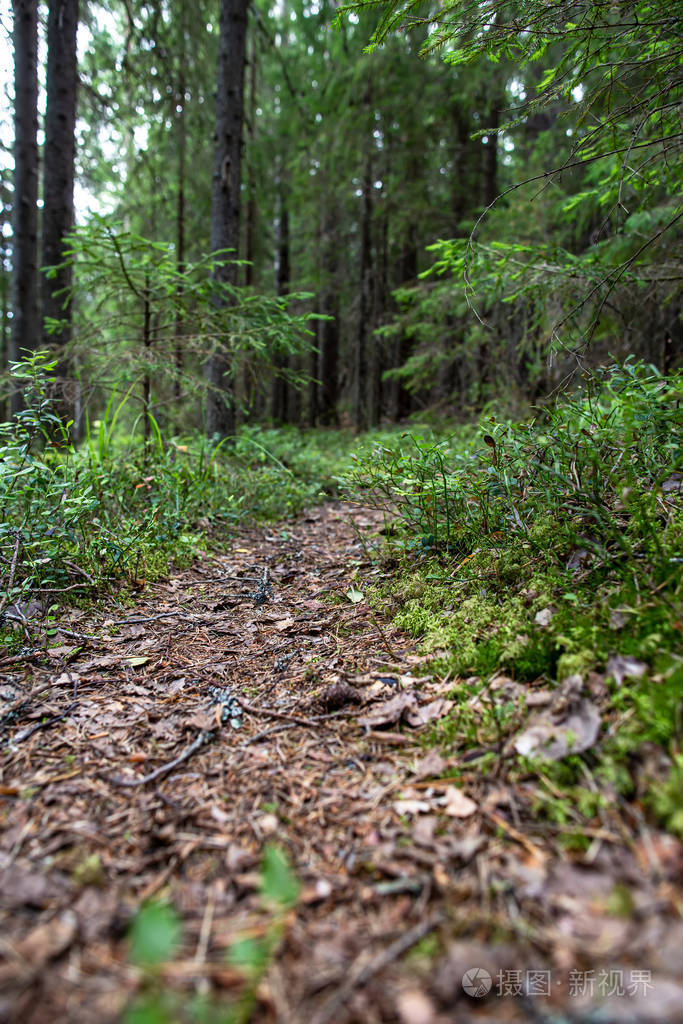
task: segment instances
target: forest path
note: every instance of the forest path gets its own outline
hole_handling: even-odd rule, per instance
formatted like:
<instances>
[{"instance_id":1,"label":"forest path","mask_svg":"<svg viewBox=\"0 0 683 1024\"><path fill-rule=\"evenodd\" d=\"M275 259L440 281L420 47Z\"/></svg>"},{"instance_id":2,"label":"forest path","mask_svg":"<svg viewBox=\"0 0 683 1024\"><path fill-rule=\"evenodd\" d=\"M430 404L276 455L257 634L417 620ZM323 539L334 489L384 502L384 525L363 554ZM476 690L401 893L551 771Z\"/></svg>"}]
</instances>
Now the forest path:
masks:
<instances>
[{"instance_id":1,"label":"forest path","mask_svg":"<svg viewBox=\"0 0 683 1024\"><path fill-rule=\"evenodd\" d=\"M558 842L564 828L534 820L529 791L506 777L504 759L487 776L477 769L476 752L455 737L452 757L428 748L429 722L443 715L456 681L426 675L413 643L371 613L361 596L384 572L368 559L364 541L381 526L375 513L328 504L289 524L243 531L230 549L145 589L134 611L75 613L54 642L48 667L2 666L0 684L4 744L0 772L0 1021L101 1024L116 1019L134 994L150 990L176 1007L153 1020L201 1020L189 1012L197 993L220 1007L236 998L245 976L225 958L236 939L277 940L273 911L261 894L263 852L273 842L287 853L302 889L295 908L277 923L283 934L260 989L254 1020L301 1024L395 1021L414 1024L495 1020L589 1020L596 1002L606 1003L602 1020L683 1021L683 929L676 875L681 869L681 845L644 827L623 834L622 818L605 816L586 855L569 855ZM154 897L169 901L181 919L181 944L156 972L131 965L126 931L141 903ZM491 988L486 999L464 995L470 990Z\"/></svg>"}]
</instances>

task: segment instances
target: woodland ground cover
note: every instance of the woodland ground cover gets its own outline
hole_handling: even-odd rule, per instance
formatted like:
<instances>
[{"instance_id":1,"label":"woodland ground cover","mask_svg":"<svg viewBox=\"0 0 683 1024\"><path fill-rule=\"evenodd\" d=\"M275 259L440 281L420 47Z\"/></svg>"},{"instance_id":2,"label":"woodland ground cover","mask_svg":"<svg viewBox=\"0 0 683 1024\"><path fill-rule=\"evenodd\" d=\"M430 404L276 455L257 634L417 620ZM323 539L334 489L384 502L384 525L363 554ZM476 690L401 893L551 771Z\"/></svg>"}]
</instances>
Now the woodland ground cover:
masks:
<instances>
[{"instance_id":1,"label":"woodland ground cover","mask_svg":"<svg viewBox=\"0 0 683 1024\"><path fill-rule=\"evenodd\" d=\"M317 926L318 891L330 894L330 879L314 876L320 858L341 892L355 886L353 901L334 904L341 938L368 925L357 918L372 884L388 915L406 898L417 923L371 960L375 972L414 946L400 971L417 970L433 1001L452 930L468 937L467 956L494 957L501 938L521 943L555 913L552 893L528 904L518 857L508 851L479 890L482 903L520 901L514 924L498 910L472 933L442 914L450 877L442 872L429 916L408 893L424 885L396 860L428 856L417 815L448 815L435 834L467 866L474 852L494 866L501 839L525 850L525 871L556 872L564 856L593 863L601 845L650 828L668 871L672 852L659 837L683 835L681 732L681 378L632 361L586 379L582 388L518 423L491 416L439 433L417 424L358 437L346 432L243 428L233 443L211 446L197 437L166 439L153 421L148 442L132 440L126 399L111 404L79 448L72 448L48 397L50 367L39 359L17 371L27 375L27 409L2 434L3 542L11 586L2 594L5 664L34 662L31 679L50 677L53 695L45 711L16 699L1 724L12 732L3 775L10 837L36 814L43 820L30 855L19 857L18 900L40 862L42 885L67 894L78 916L90 900L102 901L100 961L94 972L106 1006L127 1004L129 1022L259 1018L271 978L291 970L298 1000L331 1021L348 996L343 983L317 1003L301 977L298 947ZM252 871L235 877L249 891L247 919L214 886L211 854L176 872L196 843L222 844L227 823ZM598 881L604 898L596 920L636 921L641 890L608 860ZM259 771L233 777L209 814L204 785L254 744L274 741L288 771L265 771L275 755L254 747ZM237 722L253 717L239 748L217 725L215 708L198 712L205 686L217 674ZM346 756L308 760L309 744L292 734L284 755L278 729L318 730L321 709ZM90 814L111 837L112 853L58 839L70 815ZM205 987L191 998L184 979L206 970L241 995L226 1005ZM205 885L226 937L221 961L207 955ZM79 940L71 919L48 924L51 956ZM127 890L125 937L112 919L113 878ZM387 867L384 843L369 855L390 814L401 824ZM338 845L348 843L350 820L360 836L357 869L346 866ZM387 766L386 743L400 745L369 812L356 815ZM335 506L299 515L337 493L353 505L347 517ZM198 774L170 774L206 746ZM50 795L76 777L74 808ZM198 815L199 790L185 779L201 778L201 823L190 833L184 815ZM319 813L331 803L340 819L319 834ZM74 700L62 714L55 707L59 687L74 688ZM28 967L14 974L17 1000L26 999ZM106 729L83 742L82 730L93 714ZM169 761L186 728L205 730ZM83 999L88 986L68 990L58 980L58 999ZM469 894L464 905L468 921L483 912ZM108 766L91 781L93 750ZM249 847L253 822L269 830ZM358 673L369 648L375 672ZM497 808L508 799L515 810L511 822ZM394 998L382 982L370 998ZM159 766L143 776L135 768L149 760ZM92 804L91 785L110 793ZM403 646L410 635L420 643L417 653ZM580 936L584 908L570 926ZM44 859L43 841L61 851ZM278 723L261 731L258 715ZM367 762L362 786L353 773ZM155 781L165 775L165 803ZM49 727L65 719L63 734Z\"/></svg>"},{"instance_id":2,"label":"woodland ground cover","mask_svg":"<svg viewBox=\"0 0 683 1024\"><path fill-rule=\"evenodd\" d=\"M635 790L628 760L647 743L658 745L672 770L649 795L650 803L674 831L683 832L683 818L677 784L680 768L681 616L681 378L632 361L587 379L581 389L531 418L517 423L484 416L478 429L465 425L438 433L415 427L356 436L341 432L244 427L234 443L211 445L202 437L164 438L154 420L150 442L130 436L126 399L111 402L80 448L72 447L48 396L50 365L38 358L17 371L27 376L27 405L15 423L4 426L1 483L3 556L10 570L2 597L4 641L11 650L44 629L61 602L90 601L123 581L133 594L142 581L164 575L170 563L190 564L199 551L222 544L245 522L282 520L341 491L348 499L383 510L386 522L382 545L366 537L370 552L388 571L372 599L402 629L419 639L441 673L470 681L456 686L459 711L436 729L431 743L484 746L483 765L497 761L520 719L514 700L496 704L485 722L474 722L468 708L495 675L507 674L515 684L557 683L573 676L600 677L609 694L610 727L598 754L571 755L545 772L569 785L575 801L588 757L602 795L611 787L628 797ZM550 816L566 815L550 781L545 807ZM554 737L550 733L529 754L542 756Z\"/></svg>"},{"instance_id":3,"label":"woodland ground cover","mask_svg":"<svg viewBox=\"0 0 683 1024\"><path fill-rule=\"evenodd\" d=\"M667 753L672 773L648 794L648 801L675 832L683 834L683 808L680 790L681 695L683 688L680 636L681 624L681 375L664 378L651 368L629 362L586 381L584 387L535 419L519 423L483 421L484 435L476 452L446 440L435 443L416 438L412 450L378 446L360 459L348 483L354 496L388 512L386 564L394 570L377 590L378 605L402 628L419 637L441 672L468 681L453 688L459 711L437 729L431 741L442 747L483 747L482 765L496 766L520 722L515 698L493 700L482 721L481 701L495 676L510 676L513 685L592 677L606 702L610 723L598 752L571 757L571 738L561 765L542 766L548 783L539 803L551 817L567 820L570 805L592 810L612 792L631 797L636 787L628 762L651 743ZM529 743L528 755L544 760L556 737L551 727ZM596 780L592 798L585 793L586 764ZM574 746L585 750L579 734Z\"/></svg>"}]
</instances>

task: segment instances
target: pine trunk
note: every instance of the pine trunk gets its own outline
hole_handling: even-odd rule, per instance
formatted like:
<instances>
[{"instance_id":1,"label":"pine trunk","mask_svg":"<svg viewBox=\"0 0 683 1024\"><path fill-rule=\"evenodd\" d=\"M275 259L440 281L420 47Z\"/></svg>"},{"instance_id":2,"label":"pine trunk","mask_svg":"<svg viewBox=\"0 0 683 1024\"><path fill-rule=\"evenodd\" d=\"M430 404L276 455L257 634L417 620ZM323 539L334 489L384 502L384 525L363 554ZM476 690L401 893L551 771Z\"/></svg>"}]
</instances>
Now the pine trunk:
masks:
<instances>
[{"instance_id":1,"label":"pine trunk","mask_svg":"<svg viewBox=\"0 0 683 1024\"><path fill-rule=\"evenodd\" d=\"M213 278L216 284L237 285L237 267L234 262L224 262L236 259L239 240L242 126L244 109L244 78L248 1L244 0L221 0L215 129L215 150L212 189L211 220L211 251L219 254L223 265L216 267ZM232 364L231 355L226 345L220 341L208 362L207 372L208 384L206 426L207 437L234 435L236 422ZM219 309L228 305L228 298L217 289L215 302Z\"/></svg>"},{"instance_id":2,"label":"pine trunk","mask_svg":"<svg viewBox=\"0 0 683 1024\"><path fill-rule=\"evenodd\" d=\"M354 424L357 431L367 430L369 423L369 372L371 368L370 347L372 335L372 223L373 201L372 147L373 141L370 113L372 109L370 88L367 89L365 102L368 113L368 128L366 141L362 193L360 272L360 303L358 327L356 337L354 367Z\"/></svg>"},{"instance_id":3,"label":"pine trunk","mask_svg":"<svg viewBox=\"0 0 683 1024\"><path fill-rule=\"evenodd\" d=\"M12 215L13 246L12 259L12 323L9 355L11 360L19 361L24 353L33 352L38 347L40 332L40 320L38 302L38 213L37 208L38 186L37 107L37 42L38 8L37 0L13 0L14 24L13 28L15 91L14 191ZM22 407L22 393L18 388L11 395L11 413L17 413Z\"/></svg>"}]
</instances>

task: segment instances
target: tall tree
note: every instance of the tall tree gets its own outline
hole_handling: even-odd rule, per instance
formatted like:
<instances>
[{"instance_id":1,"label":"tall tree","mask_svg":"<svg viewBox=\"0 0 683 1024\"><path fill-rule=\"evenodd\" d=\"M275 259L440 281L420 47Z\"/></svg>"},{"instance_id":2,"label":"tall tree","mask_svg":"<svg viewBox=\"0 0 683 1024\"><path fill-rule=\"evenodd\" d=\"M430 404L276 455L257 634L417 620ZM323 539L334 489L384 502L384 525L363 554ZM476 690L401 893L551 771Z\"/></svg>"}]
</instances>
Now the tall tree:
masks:
<instances>
[{"instance_id":1,"label":"tall tree","mask_svg":"<svg viewBox=\"0 0 683 1024\"><path fill-rule=\"evenodd\" d=\"M77 33L79 13L79 0L50 0L47 33L47 91L43 182L42 263L44 267L60 266L53 277L43 275L41 288L43 323L43 347L57 347L62 357L60 371L63 413L77 420L76 393L67 384L69 365L64 356L65 347L71 339L71 312L68 294L72 280L71 265L63 261L65 238L73 227L74 205L75 128L78 78L77 59ZM60 321L60 327L54 331L50 329L50 321Z\"/></svg>"},{"instance_id":2,"label":"tall tree","mask_svg":"<svg viewBox=\"0 0 683 1024\"><path fill-rule=\"evenodd\" d=\"M244 74L246 50L248 0L221 0L215 126L215 146L211 206L211 252L220 256L214 271L214 280L219 286L216 293L216 303L223 306L229 301L226 291L220 291L220 284L237 286L237 267L235 263L239 242L242 129L244 109ZM207 372L208 383L206 425L207 436L229 436L234 433L236 421L232 369L227 341L221 341L208 361ZM230 260L226 259L226 250L232 250Z\"/></svg>"},{"instance_id":3,"label":"tall tree","mask_svg":"<svg viewBox=\"0 0 683 1024\"><path fill-rule=\"evenodd\" d=\"M37 140L37 46L38 0L13 0L13 27L15 94L15 108L14 187L12 213L13 246L12 255L12 323L10 342L10 360L19 360L23 352L35 350L38 343L40 323L38 301L38 172L39 166ZM21 410L21 393L17 389L11 396L11 413Z\"/></svg>"}]
</instances>

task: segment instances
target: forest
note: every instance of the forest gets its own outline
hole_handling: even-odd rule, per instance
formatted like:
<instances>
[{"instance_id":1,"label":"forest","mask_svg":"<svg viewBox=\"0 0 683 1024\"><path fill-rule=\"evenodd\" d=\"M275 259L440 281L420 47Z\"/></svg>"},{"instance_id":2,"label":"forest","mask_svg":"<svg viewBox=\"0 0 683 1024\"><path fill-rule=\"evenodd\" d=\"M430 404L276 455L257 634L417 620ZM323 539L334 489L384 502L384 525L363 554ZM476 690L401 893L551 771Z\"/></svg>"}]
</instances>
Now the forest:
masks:
<instances>
[{"instance_id":1,"label":"forest","mask_svg":"<svg viewBox=\"0 0 683 1024\"><path fill-rule=\"evenodd\" d=\"M13 0L0 22L0 438L0 1020L22 1022L369 1024L683 1022L683 450L683 0L642 0L153 0Z\"/></svg>"}]
</instances>

